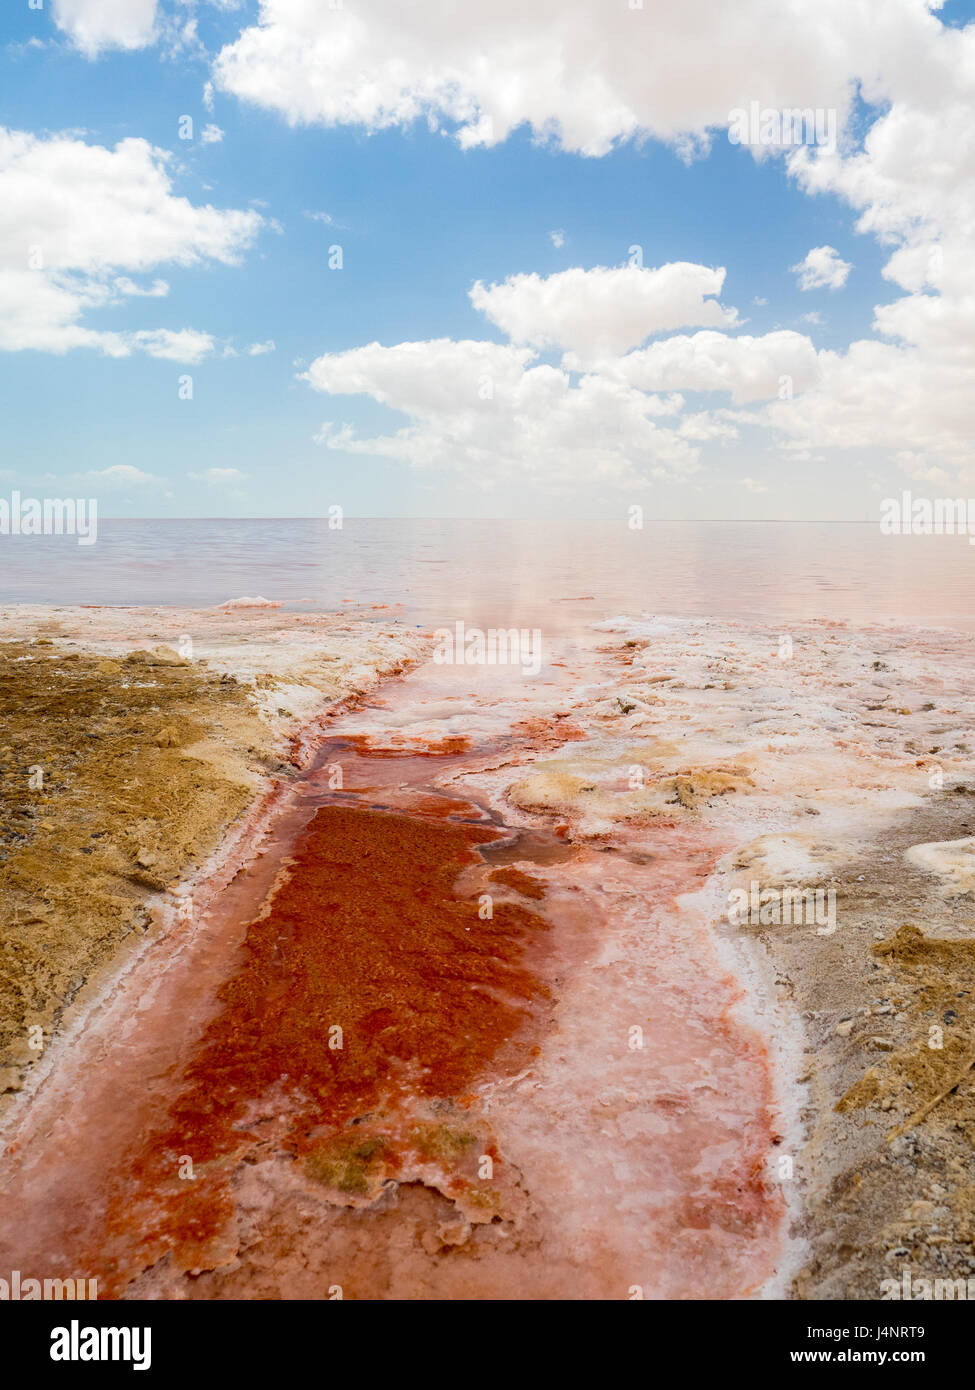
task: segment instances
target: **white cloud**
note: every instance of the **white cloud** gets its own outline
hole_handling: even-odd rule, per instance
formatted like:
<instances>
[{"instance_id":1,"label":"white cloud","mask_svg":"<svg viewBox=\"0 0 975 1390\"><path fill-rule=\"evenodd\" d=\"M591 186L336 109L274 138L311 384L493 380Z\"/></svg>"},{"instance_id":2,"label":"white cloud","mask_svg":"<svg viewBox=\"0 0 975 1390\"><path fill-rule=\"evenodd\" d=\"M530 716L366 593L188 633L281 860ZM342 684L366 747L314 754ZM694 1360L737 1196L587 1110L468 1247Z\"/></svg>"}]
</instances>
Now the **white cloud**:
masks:
<instances>
[{"instance_id":1,"label":"white cloud","mask_svg":"<svg viewBox=\"0 0 975 1390\"><path fill-rule=\"evenodd\" d=\"M167 296L170 288L168 283L160 278L155 279L150 286L141 286L128 277L121 276L114 279L113 284L115 289L119 294L130 297L147 297L154 298Z\"/></svg>"},{"instance_id":2,"label":"white cloud","mask_svg":"<svg viewBox=\"0 0 975 1390\"><path fill-rule=\"evenodd\" d=\"M515 341L504 344L443 340L363 347L314 360L304 377L315 389L335 395L365 395L406 415L407 424L390 434L364 440L348 425L324 424L317 441L332 449L395 459L416 467L458 470L476 481L536 479L557 493L594 478L608 486L635 487L651 479L686 479L699 467L703 450L734 437L742 424L768 430L787 458L820 465L823 449L890 448L899 457L910 447L924 454L926 469L971 470L971 438L975 432L975 395L972 391L975 332L975 298L950 307L936 295L913 295L877 310L875 329L891 341L861 340L844 352L817 351L807 336L786 329L755 336L711 329L664 337L638 348L649 322L643 305L634 319L626 317L633 300L606 290L606 271L576 269L562 278L514 277L501 287L477 287L471 296ZM758 403L759 409L688 409L682 393L719 393L736 406ZM539 364L539 349L571 345L558 367Z\"/></svg>"},{"instance_id":3,"label":"white cloud","mask_svg":"<svg viewBox=\"0 0 975 1390\"><path fill-rule=\"evenodd\" d=\"M164 329L140 330L126 336L126 340L152 357L192 364L200 362L214 350L214 340L212 335L192 329L176 331Z\"/></svg>"},{"instance_id":4,"label":"white cloud","mask_svg":"<svg viewBox=\"0 0 975 1390\"><path fill-rule=\"evenodd\" d=\"M848 108L854 81L891 69L900 72L938 26L920 0L886 0L882 35L878 35L873 7L825 0L798 18L777 0L742 0L732 21L714 24L714 0L646 0L642 9L573 0L471 0L463 5L410 7L397 0L365 0L336 9L316 0L262 0L259 19L219 53L214 70L215 83L241 98L280 112L292 123L356 124L372 130L425 118L453 129L462 145L495 144L520 125L529 124L538 138L558 140L565 149L592 155L604 154L615 142L649 134L690 149L703 143L709 130L727 128L730 112L755 98L772 107Z\"/></svg>"},{"instance_id":5,"label":"white cloud","mask_svg":"<svg viewBox=\"0 0 975 1390\"><path fill-rule=\"evenodd\" d=\"M715 440L730 440L737 437L738 431L734 423L726 417L725 412L703 411L684 416L676 429L680 438L702 443Z\"/></svg>"},{"instance_id":6,"label":"white cloud","mask_svg":"<svg viewBox=\"0 0 975 1390\"><path fill-rule=\"evenodd\" d=\"M461 409L490 407L489 393L514 391L522 379L526 368L536 355L531 349L484 342L442 339L423 342L405 342L389 348L378 343L316 358L303 376L315 389L335 395L369 394L377 402L427 418L448 412L456 403Z\"/></svg>"},{"instance_id":7,"label":"white cloud","mask_svg":"<svg viewBox=\"0 0 975 1390\"><path fill-rule=\"evenodd\" d=\"M824 352L819 354L820 378L815 388L789 401L775 402L765 407L763 420L788 439L806 448L864 449L881 447L898 452L907 448L927 453L933 465L950 467L973 479L971 441L975 433L975 393L972 389L972 362L949 349L938 353L870 340L859 340L844 353Z\"/></svg>"},{"instance_id":8,"label":"white cloud","mask_svg":"<svg viewBox=\"0 0 975 1390\"><path fill-rule=\"evenodd\" d=\"M155 0L52 0L54 20L60 29L69 34L75 44L89 57L95 57L102 49L140 49L154 41L157 4Z\"/></svg>"},{"instance_id":9,"label":"white cloud","mask_svg":"<svg viewBox=\"0 0 975 1390\"><path fill-rule=\"evenodd\" d=\"M111 465L104 470L92 470L78 476L82 481L112 490L121 490L133 487L147 488L165 484L166 480L158 476L144 471L132 465Z\"/></svg>"},{"instance_id":10,"label":"white cloud","mask_svg":"<svg viewBox=\"0 0 975 1390\"><path fill-rule=\"evenodd\" d=\"M895 457L897 464L906 475L914 480L930 483L942 484L949 481L949 475L942 469L930 463L924 455L913 451L901 451Z\"/></svg>"},{"instance_id":11,"label":"white cloud","mask_svg":"<svg viewBox=\"0 0 975 1390\"><path fill-rule=\"evenodd\" d=\"M807 291L820 288L838 289L844 287L853 263L844 261L835 248L826 245L811 249L803 260L790 268L797 274L800 290Z\"/></svg>"},{"instance_id":12,"label":"white cloud","mask_svg":"<svg viewBox=\"0 0 975 1390\"><path fill-rule=\"evenodd\" d=\"M725 270L679 262L653 269L631 266L614 268L572 269L543 278L536 274L513 275L500 284L487 287L478 281L470 292L471 302L514 341L540 347L561 347L586 360L621 353L644 342L650 335L684 326L734 324L737 320L736 310L723 308L713 296L720 293L725 277Z\"/></svg>"},{"instance_id":13,"label":"white cloud","mask_svg":"<svg viewBox=\"0 0 975 1390\"><path fill-rule=\"evenodd\" d=\"M661 396L628 379L625 368L641 353L595 359L600 349L612 355L644 340L655 325L699 317L711 304L702 295L720 290L724 272L679 265L657 271L578 269L548 278L517 276L489 289L478 283L471 293L472 301L515 340L507 344L443 339L386 346L378 343L317 358L303 376L315 389L333 395L365 395L406 415L408 424L391 435L362 440L350 426L326 421L316 439L328 448L404 461L415 467L455 469L485 487L499 480L536 479L554 492L569 491L585 479L633 489L656 479L683 479L696 471L701 443L735 436L734 425L705 411L679 418L685 404L679 393ZM559 367L539 363L539 346L572 347ZM593 371L581 369L575 349L597 362ZM713 306L724 322L734 315Z\"/></svg>"},{"instance_id":14,"label":"white cloud","mask_svg":"<svg viewBox=\"0 0 975 1390\"><path fill-rule=\"evenodd\" d=\"M738 480L739 485L743 487L748 491L754 494L764 493L768 491L767 486L759 481L749 477L743 477Z\"/></svg>"},{"instance_id":15,"label":"white cloud","mask_svg":"<svg viewBox=\"0 0 975 1390\"><path fill-rule=\"evenodd\" d=\"M247 352L248 356L257 356L275 352L276 346L274 340L270 339L264 342L255 342L248 347Z\"/></svg>"},{"instance_id":16,"label":"white cloud","mask_svg":"<svg viewBox=\"0 0 975 1390\"><path fill-rule=\"evenodd\" d=\"M211 467L201 472L191 472L186 475L194 481L201 481L211 486L217 486L240 482L246 479L249 475L233 467Z\"/></svg>"},{"instance_id":17,"label":"white cloud","mask_svg":"<svg viewBox=\"0 0 975 1390\"><path fill-rule=\"evenodd\" d=\"M859 148L833 153L799 149L789 159L789 169L806 193L828 193L845 199L859 214L855 230L875 236L891 253L882 274L907 295L876 308L873 327L880 339L853 342L846 353L825 355L821 387L786 410L776 407L768 413L793 442L846 449L879 446L896 450L895 459L923 454L926 467L964 483L975 482L975 388L975 131L970 115L975 81L975 26L944 28L932 18L926 32L885 80L877 74L862 94L879 109Z\"/></svg>"},{"instance_id":18,"label":"white cloud","mask_svg":"<svg viewBox=\"0 0 975 1390\"><path fill-rule=\"evenodd\" d=\"M657 424L654 417L666 412L667 404L607 377L585 376L574 387L566 370L536 363L533 349L484 342L437 340L386 347L379 344L318 358L304 376L316 389L334 394L364 393L407 414L409 423L393 435L361 440L350 426L326 422L316 440L328 448L404 461L417 468L454 469L485 488L499 481L538 480L553 492L570 492L583 480L630 488L645 486L650 478L685 477L697 468L698 449L672 429Z\"/></svg>"},{"instance_id":19,"label":"white cloud","mask_svg":"<svg viewBox=\"0 0 975 1390\"><path fill-rule=\"evenodd\" d=\"M808 337L791 331L780 330L760 336L730 335L714 331L670 337L633 352L617 360L600 363L600 370L611 373L638 389L660 391L726 392L735 403L777 399L785 389L801 393L820 379L820 363L816 352ZM575 365L570 356L566 364Z\"/></svg>"},{"instance_id":20,"label":"white cloud","mask_svg":"<svg viewBox=\"0 0 975 1390\"><path fill-rule=\"evenodd\" d=\"M5 262L26 260L25 246L36 245L43 251L45 267L95 272L110 264L143 271L165 261L191 266L209 258L235 264L261 225L260 215L252 211L221 211L209 206L194 206L187 198L173 194L167 166L172 156L141 139L124 139L111 149L61 134L45 138L0 128L0 254Z\"/></svg>"},{"instance_id":21,"label":"white cloud","mask_svg":"<svg viewBox=\"0 0 975 1390\"><path fill-rule=\"evenodd\" d=\"M550 238L553 245L556 249L561 249L565 243L565 232L561 229L556 229L549 233Z\"/></svg>"},{"instance_id":22,"label":"white cloud","mask_svg":"<svg viewBox=\"0 0 975 1390\"><path fill-rule=\"evenodd\" d=\"M198 21L196 16L184 19L177 13L165 13L160 16L162 21L159 26L159 38L162 44L164 56L172 60L188 55L194 59L206 59L207 51L198 33ZM188 0L181 0L182 4Z\"/></svg>"},{"instance_id":23,"label":"white cloud","mask_svg":"<svg viewBox=\"0 0 975 1390\"><path fill-rule=\"evenodd\" d=\"M201 133L201 142L203 145L222 142L224 136L224 132L218 125L211 123L207 123L204 127Z\"/></svg>"},{"instance_id":24,"label":"white cloud","mask_svg":"<svg viewBox=\"0 0 975 1390\"><path fill-rule=\"evenodd\" d=\"M333 217L329 214L323 211L305 211L303 215L308 219L325 224L333 224Z\"/></svg>"},{"instance_id":25,"label":"white cloud","mask_svg":"<svg viewBox=\"0 0 975 1390\"><path fill-rule=\"evenodd\" d=\"M595 478L608 486L634 488L659 479L684 480L697 471L702 449L737 437L739 422L780 429L765 409L744 419L725 407L689 410L682 392L718 393L735 403L778 402L822 383L820 356L807 337L784 329L758 337L707 329L637 347L665 309L668 321L701 314L705 293L721 290L724 272L677 265L678 276L659 278L659 271L574 270L547 279L516 277L504 282L505 296L477 285L471 298L515 340L505 344L444 339L385 346L377 343L317 358L302 376L317 390L333 395L364 395L405 415L407 423L393 433L364 440L349 424L324 423L316 441L330 449L399 460L415 467L453 469L480 483L531 477L558 493ZM558 367L539 363L540 348L571 345ZM710 280L685 274L703 270Z\"/></svg>"},{"instance_id":26,"label":"white cloud","mask_svg":"<svg viewBox=\"0 0 975 1390\"><path fill-rule=\"evenodd\" d=\"M209 335L191 329L122 331L93 328L83 321L86 314L133 296L163 297L169 287L160 279L142 290L131 274L150 272L164 265L236 264L263 224L256 211L222 210L194 204L173 192L168 167L171 156L140 139L123 139L112 150L65 134L45 138L0 128L0 350L32 349L60 353L78 347L92 347L117 358L138 351L175 360L197 361L213 346Z\"/></svg>"}]
</instances>

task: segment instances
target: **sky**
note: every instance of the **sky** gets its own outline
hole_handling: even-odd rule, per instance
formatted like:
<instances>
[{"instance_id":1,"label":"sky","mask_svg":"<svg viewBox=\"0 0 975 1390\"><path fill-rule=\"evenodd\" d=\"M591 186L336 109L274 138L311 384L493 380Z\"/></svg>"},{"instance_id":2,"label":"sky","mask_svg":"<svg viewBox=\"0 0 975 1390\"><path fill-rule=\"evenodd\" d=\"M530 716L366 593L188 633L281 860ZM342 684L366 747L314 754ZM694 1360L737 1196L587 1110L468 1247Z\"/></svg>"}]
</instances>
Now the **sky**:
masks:
<instances>
[{"instance_id":1,"label":"sky","mask_svg":"<svg viewBox=\"0 0 975 1390\"><path fill-rule=\"evenodd\" d=\"M647 519L743 518L873 520L889 495L967 496L975 482L975 3L924 4L921 0L683 0L239 0L7 0L0 26L0 494L97 497L100 516L323 516L333 505L360 516L615 518L640 505ZM822 116L790 133L783 110Z\"/></svg>"}]
</instances>

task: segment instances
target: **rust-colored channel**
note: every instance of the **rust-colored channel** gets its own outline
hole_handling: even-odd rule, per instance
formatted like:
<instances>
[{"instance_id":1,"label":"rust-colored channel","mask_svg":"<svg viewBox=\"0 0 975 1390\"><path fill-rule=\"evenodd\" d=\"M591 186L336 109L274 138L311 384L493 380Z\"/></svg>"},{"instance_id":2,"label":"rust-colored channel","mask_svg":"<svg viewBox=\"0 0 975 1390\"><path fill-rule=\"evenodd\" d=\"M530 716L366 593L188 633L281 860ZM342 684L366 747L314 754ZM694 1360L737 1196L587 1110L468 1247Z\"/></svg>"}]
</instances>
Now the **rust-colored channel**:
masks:
<instances>
[{"instance_id":1,"label":"rust-colored channel","mask_svg":"<svg viewBox=\"0 0 975 1390\"><path fill-rule=\"evenodd\" d=\"M370 751L352 739L325 744L303 786L297 819L305 818L270 896L248 926L231 973L218 988L213 1016L194 1044L168 1104L104 1175L102 1218L77 1254L81 1264L98 1276L103 1296L117 1297L154 1266L176 1278L232 1262L238 1238L237 1190L250 1165L298 1181L338 1207L373 1203L383 1186L420 1175L473 1219L493 1219L504 1180L495 1170L488 1185L477 1176L504 1163L470 1093L475 1080L522 1067L545 1020L547 991L536 974L549 924L537 911L544 888L528 873L492 865L480 851L492 845L503 854L512 834L492 821L481 806L430 789L432 766L460 760L461 750L443 757ZM564 857L570 850L554 839L534 847L540 858ZM340 761L343 789L328 789L327 770Z\"/></svg>"}]
</instances>

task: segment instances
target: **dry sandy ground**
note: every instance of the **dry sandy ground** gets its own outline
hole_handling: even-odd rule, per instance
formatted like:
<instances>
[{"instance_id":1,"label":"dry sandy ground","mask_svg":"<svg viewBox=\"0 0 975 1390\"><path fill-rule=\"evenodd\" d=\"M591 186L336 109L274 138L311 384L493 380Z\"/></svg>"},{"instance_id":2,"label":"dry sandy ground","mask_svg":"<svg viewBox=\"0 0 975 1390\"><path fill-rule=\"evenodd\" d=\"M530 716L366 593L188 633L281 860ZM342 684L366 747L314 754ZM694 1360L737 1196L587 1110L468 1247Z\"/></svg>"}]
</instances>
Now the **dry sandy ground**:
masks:
<instances>
[{"instance_id":1,"label":"dry sandy ground","mask_svg":"<svg viewBox=\"0 0 975 1390\"><path fill-rule=\"evenodd\" d=\"M740 976L775 1063L779 1128L766 1165L792 1216L788 1286L769 1284L765 1292L804 1298L877 1299L884 1279L975 1275L975 1072L975 831L971 639L949 632L809 624L784 635L752 624L620 618L567 654L558 681L493 700L418 687L413 702L385 692L343 720L348 730L402 750L483 746L519 728L518 747L441 773L440 788L501 807L507 824L559 835L575 849L580 880L621 906L630 887L678 862L694 876L667 888L667 900L706 925L716 949ZM7 612L3 665L3 965L0 1013L9 1098L43 1047L135 937L151 932L151 907L240 826L273 779L307 756L319 715L422 657L425 639L400 626L260 610L16 610ZM796 888L835 892L835 919L791 924L728 921L730 893ZM374 1217L403 1247L422 1234L406 1261L421 1285L455 1237L422 1241L423 1222L444 1219L416 1188L402 1192L403 1227L381 1198ZM607 1133L644 1143L624 1085L607 1098ZM640 924L629 922L620 957L603 963L608 971L630 969ZM532 864L555 897L566 866ZM683 961L692 1013L696 961ZM355 1238L367 1252L376 1229L360 1225ZM512 1123L531 1110L509 1103Z\"/></svg>"}]
</instances>

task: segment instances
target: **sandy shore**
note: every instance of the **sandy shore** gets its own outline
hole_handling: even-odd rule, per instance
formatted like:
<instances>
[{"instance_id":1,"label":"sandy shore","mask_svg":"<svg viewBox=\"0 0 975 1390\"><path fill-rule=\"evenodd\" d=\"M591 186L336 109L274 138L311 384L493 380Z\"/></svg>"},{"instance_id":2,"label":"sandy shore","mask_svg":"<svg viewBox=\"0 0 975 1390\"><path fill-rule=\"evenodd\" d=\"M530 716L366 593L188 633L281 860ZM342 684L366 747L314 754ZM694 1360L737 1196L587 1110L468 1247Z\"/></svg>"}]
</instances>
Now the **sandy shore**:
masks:
<instances>
[{"instance_id":1,"label":"sandy shore","mask_svg":"<svg viewBox=\"0 0 975 1390\"><path fill-rule=\"evenodd\" d=\"M377 687L424 656L426 639L401 625L262 610L14 610L4 618L5 796L3 1057L8 1110L7 1178L29 1203L65 1176L44 1146L70 1077L97 1096L87 1059L93 1050L138 1094L137 1047L117 1048L111 1014L149 996L187 1009L186 1038L158 1034L138 1065L167 1078L155 1096L150 1145L125 1157L117 1191L146 1198L139 1216L155 1241L140 1247L130 1224L113 1227L111 1261L120 1292L165 1297L326 1296L337 1280L355 1297L706 1297L878 1298L885 1278L965 1276L975 1271L971 1150L975 1121L975 988L971 642L954 633L814 623L782 635L757 625L621 618L559 644L541 677L431 665ZM349 1050L346 1073L318 1077L319 1102L275 1096L270 1130L237 1111L207 1161L208 1230L188 1249L185 1211L151 1167L201 1129L192 1083L220 1097L236 1004L266 991L265 1020L295 982L296 956L267 949L301 910L293 894L347 839L350 864L369 863L360 825L373 814L386 866L333 900L348 935L379 929L348 914L356 901L399 901L374 964L359 981L340 952L320 987L362 1038L379 1018L389 1047ZM440 1056L432 1042L409 1042L396 992L357 1015L352 1007L387 957L404 961L399 996L429 988L430 1011L462 1008L450 1027L485 1040L435 1086L392 1083L386 1053ZM471 981L505 950L521 975L466 985L451 1003L437 994L488 890L509 915ZM728 919L734 892L775 894L791 887L832 895L833 916L789 924ZM173 950L123 973L194 884L197 1005ZM454 865L411 938L417 879L395 865L428 855L418 896ZM481 1220L472 1161L487 1152L502 1172ZM319 1075L329 1019L298 1047L309 1077ZM290 788L326 737L333 751L290 803ZM33 1252L3 1229L0 1250L23 1263ZM510 846L492 869L473 841ZM84 1142L82 1109L64 1132ZM470 989L492 1009L472 1014ZM65 1248L55 1222L47 1250ZM357 1115L341 1108L358 1085ZM337 793L329 767L347 772Z\"/></svg>"}]
</instances>

